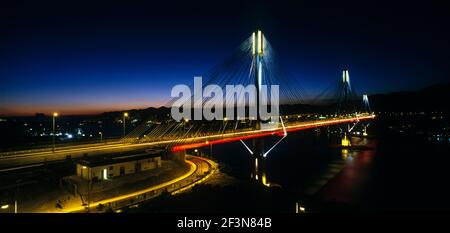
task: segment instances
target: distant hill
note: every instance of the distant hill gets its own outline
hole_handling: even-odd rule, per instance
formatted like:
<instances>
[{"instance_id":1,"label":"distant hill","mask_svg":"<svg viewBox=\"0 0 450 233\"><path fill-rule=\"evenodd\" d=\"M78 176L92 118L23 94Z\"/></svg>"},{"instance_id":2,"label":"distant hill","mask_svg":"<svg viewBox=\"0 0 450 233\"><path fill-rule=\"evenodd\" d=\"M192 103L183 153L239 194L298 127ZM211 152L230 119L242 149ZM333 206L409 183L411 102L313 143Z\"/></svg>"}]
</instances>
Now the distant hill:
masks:
<instances>
[{"instance_id":1,"label":"distant hill","mask_svg":"<svg viewBox=\"0 0 450 233\"><path fill-rule=\"evenodd\" d=\"M450 111L450 82L442 82L423 89L419 91L401 92L394 92L387 94L378 94L370 95L369 98L370 104L373 111L446 111L446 112ZM336 111L334 105L318 106L314 106L306 104L296 104L292 105L283 105L279 107L284 114L328 112ZM170 108L162 106L163 107L156 108L152 107L144 109L138 109L128 110L126 111L135 117L148 120L155 119L167 119L170 113ZM109 118L107 119L121 118L124 111L117 111L113 112L106 112L99 115L98 118Z\"/></svg>"},{"instance_id":2,"label":"distant hill","mask_svg":"<svg viewBox=\"0 0 450 233\"><path fill-rule=\"evenodd\" d=\"M170 108L162 106L158 108L151 107L144 109L136 109L120 111L106 112L103 113L98 116L100 118L107 118L111 119L116 118L121 118L123 113L126 111L127 112L134 117L147 120L158 119L162 119L167 118L167 114L170 114Z\"/></svg>"},{"instance_id":3,"label":"distant hill","mask_svg":"<svg viewBox=\"0 0 450 233\"><path fill-rule=\"evenodd\" d=\"M423 89L419 91L413 92L395 92L387 94L378 94L369 96L371 106L373 111L443 111L447 112L450 111L450 82L442 82Z\"/></svg>"}]
</instances>

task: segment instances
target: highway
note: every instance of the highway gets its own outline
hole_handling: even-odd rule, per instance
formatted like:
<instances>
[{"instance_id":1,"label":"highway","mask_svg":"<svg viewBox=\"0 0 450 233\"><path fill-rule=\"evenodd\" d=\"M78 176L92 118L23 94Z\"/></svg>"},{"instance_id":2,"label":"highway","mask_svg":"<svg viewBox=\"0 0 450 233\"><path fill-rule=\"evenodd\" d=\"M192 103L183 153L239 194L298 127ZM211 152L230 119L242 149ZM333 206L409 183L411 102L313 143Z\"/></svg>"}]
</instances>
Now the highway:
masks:
<instances>
[{"instance_id":1,"label":"highway","mask_svg":"<svg viewBox=\"0 0 450 233\"><path fill-rule=\"evenodd\" d=\"M176 139L139 143L132 144L130 143L126 144L122 143L117 144L90 146L78 148L63 149L52 152L51 151L27 153L0 157L0 173L20 169L31 166L39 166L47 162L55 161L65 159L68 155L72 158L78 158L87 155L91 156L104 154L121 152L133 150L146 149L156 146L173 144L177 145L171 149L174 151L189 149L211 145L253 138L262 137L278 134L282 134L285 130L289 132L308 129L316 127L326 126L351 122L355 122L363 120L373 119L375 115L364 114L364 115L348 118L333 118L303 122L299 122L287 123L284 129L280 126L269 129L261 130L246 130L234 132L187 138L183 139Z\"/></svg>"}]
</instances>

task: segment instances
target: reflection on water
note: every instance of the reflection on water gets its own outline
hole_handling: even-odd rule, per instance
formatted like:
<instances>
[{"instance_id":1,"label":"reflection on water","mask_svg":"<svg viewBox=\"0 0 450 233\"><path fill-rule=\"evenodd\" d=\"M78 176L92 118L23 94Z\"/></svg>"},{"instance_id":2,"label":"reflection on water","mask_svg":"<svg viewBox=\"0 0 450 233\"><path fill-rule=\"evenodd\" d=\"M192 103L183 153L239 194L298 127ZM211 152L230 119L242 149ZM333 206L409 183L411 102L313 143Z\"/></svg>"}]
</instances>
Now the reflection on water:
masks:
<instances>
[{"instance_id":1,"label":"reflection on water","mask_svg":"<svg viewBox=\"0 0 450 233\"><path fill-rule=\"evenodd\" d=\"M374 152L371 148L376 147L376 140L368 140L367 138L349 137L348 139L350 147L345 148L325 149L326 155L331 159L320 163L316 170L311 170L305 177L300 177L299 170L295 165L307 166L307 163L301 164L302 159L314 163L314 159L324 160L314 153L310 153L301 158L295 157L299 155L292 154L287 160L282 161L282 166L288 168L294 165L293 174L295 178L305 183L304 187L297 190L301 193L309 195L317 195L327 201L350 202L358 200L358 196L363 186L367 179L367 169L371 162ZM272 185L267 176L272 175L280 180L275 182L285 183L288 188L296 188L295 183L288 183L288 176L286 174L287 170L283 169L275 169L267 170L267 167L273 168L278 161L272 162L270 159L253 157L253 168L251 172L250 177L266 186L271 187ZM312 148L307 148L303 151L313 151ZM327 146L323 144L319 144L322 148ZM314 177L309 174L316 174ZM280 154L275 155L280 156Z\"/></svg>"},{"instance_id":2,"label":"reflection on water","mask_svg":"<svg viewBox=\"0 0 450 233\"><path fill-rule=\"evenodd\" d=\"M342 158L344 161L351 160L354 158L350 155L349 154L349 150L347 149L343 149L341 150Z\"/></svg>"},{"instance_id":3,"label":"reflection on water","mask_svg":"<svg viewBox=\"0 0 450 233\"><path fill-rule=\"evenodd\" d=\"M223 145L217 145L214 156L232 175L239 179L252 179L271 187L280 185L282 192L289 193L293 198L292 206L297 202L302 203L301 197L313 195L315 199L334 202L353 204L366 209L401 209L410 208L412 202L426 198L422 206L431 209L441 208L450 206L449 193L445 188L448 181L448 166L450 162L450 146L435 144L421 138L411 137L398 137L398 135L385 135L375 138L348 136L352 146L348 148L341 148L341 137L325 131L320 134L316 131L310 131L292 133L263 160L249 156L246 149L239 143ZM278 138L265 137L267 144L275 143Z\"/></svg>"},{"instance_id":4,"label":"reflection on water","mask_svg":"<svg viewBox=\"0 0 450 233\"><path fill-rule=\"evenodd\" d=\"M270 183L268 181L267 177L266 164L266 160L264 157L258 158L259 157L255 157L253 158L254 164L252 171L250 175L251 178L254 179L259 182L266 186L270 187Z\"/></svg>"},{"instance_id":5,"label":"reflection on water","mask_svg":"<svg viewBox=\"0 0 450 233\"><path fill-rule=\"evenodd\" d=\"M299 197L304 196L314 196L320 199L350 203L360 200L361 192L367 189L365 185L370 177L368 171L373 162L377 150L371 149L377 147L377 139L373 139L361 137L347 136L350 141L351 147L347 148L341 148L341 136L324 133L319 136L315 130L310 132L292 133L265 158L258 158L254 156L250 156L240 143L225 145L219 145L214 156L219 159L220 163L225 164L232 171L234 176L241 179L246 179L250 178L268 187L281 186L283 191ZM266 137L266 144L272 144L271 137ZM302 201L300 198L294 201Z\"/></svg>"},{"instance_id":6,"label":"reflection on water","mask_svg":"<svg viewBox=\"0 0 450 233\"><path fill-rule=\"evenodd\" d=\"M371 148L376 146L376 141L374 140L369 141L365 138L352 138L352 145L365 147L362 149L341 149L341 155L342 159L346 163L340 168L342 169L326 182L323 187L318 193L318 194L323 200L344 203L355 204L361 199L360 196L363 190L364 186L368 179L368 169L372 162L375 152Z\"/></svg>"}]
</instances>

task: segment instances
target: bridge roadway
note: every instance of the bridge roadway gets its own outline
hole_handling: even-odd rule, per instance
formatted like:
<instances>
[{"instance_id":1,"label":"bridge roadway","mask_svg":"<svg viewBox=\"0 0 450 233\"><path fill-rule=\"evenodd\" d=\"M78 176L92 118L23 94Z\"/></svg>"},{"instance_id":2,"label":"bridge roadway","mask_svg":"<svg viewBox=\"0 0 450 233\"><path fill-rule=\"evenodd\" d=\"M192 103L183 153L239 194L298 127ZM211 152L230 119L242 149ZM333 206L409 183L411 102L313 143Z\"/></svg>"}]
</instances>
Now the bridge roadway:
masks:
<instances>
[{"instance_id":1,"label":"bridge roadway","mask_svg":"<svg viewBox=\"0 0 450 233\"><path fill-rule=\"evenodd\" d=\"M194 137L182 139L174 139L141 143L122 143L102 145L90 145L85 147L64 149L59 149L54 152L50 151L26 153L0 157L0 173L24 168L41 166L46 162L55 161L65 159L68 155L72 158L79 158L86 154L90 156L136 150L144 150L155 146L168 145L177 145L172 148L172 151L177 151L217 144L225 143L242 140L279 134L283 134L285 130L289 132L319 127L371 119L375 118L375 115L369 114L359 114L361 115L343 118L332 118L302 122L287 122L284 130L281 126L263 130L244 130L236 132Z\"/></svg>"}]
</instances>

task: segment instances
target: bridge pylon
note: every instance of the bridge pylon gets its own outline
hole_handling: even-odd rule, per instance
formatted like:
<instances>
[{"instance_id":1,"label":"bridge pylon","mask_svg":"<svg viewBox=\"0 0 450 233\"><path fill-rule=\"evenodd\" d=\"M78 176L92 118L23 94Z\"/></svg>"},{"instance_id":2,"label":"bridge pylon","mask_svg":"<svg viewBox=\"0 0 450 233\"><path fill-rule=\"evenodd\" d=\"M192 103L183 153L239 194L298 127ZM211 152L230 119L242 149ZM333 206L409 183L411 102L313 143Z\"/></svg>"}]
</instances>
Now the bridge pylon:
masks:
<instances>
[{"instance_id":1,"label":"bridge pylon","mask_svg":"<svg viewBox=\"0 0 450 233\"><path fill-rule=\"evenodd\" d=\"M355 94L351 86L349 74L349 71L345 68L342 72L342 79L340 91L338 98L338 105L337 114L347 114L352 113L356 111L355 100Z\"/></svg>"},{"instance_id":2,"label":"bridge pylon","mask_svg":"<svg viewBox=\"0 0 450 233\"><path fill-rule=\"evenodd\" d=\"M261 130L260 102L260 98L262 81L262 66L263 62L262 61L264 54L264 38L263 34L261 30L258 30L252 34L252 52L254 67L254 82L256 89L256 108L257 112L254 130ZM253 173L252 177L258 181L263 182L263 176L265 180L265 159L264 140L262 137L253 139L253 154L254 166Z\"/></svg>"},{"instance_id":3,"label":"bridge pylon","mask_svg":"<svg viewBox=\"0 0 450 233\"><path fill-rule=\"evenodd\" d=\"M372 112L370 106L369 99L367 94L363 94L363 112L371 113ZM368 136L367 131L368 126L369 128L370 122L368 123L363 123L363 128L362 135L364 136Z\"/></svg>"}]
</instances>

